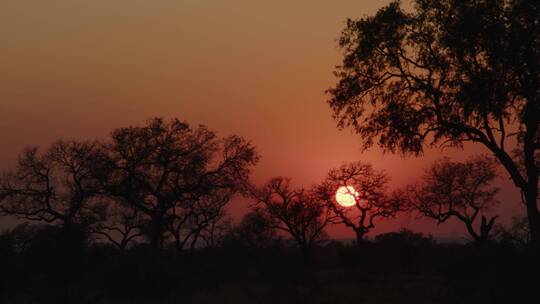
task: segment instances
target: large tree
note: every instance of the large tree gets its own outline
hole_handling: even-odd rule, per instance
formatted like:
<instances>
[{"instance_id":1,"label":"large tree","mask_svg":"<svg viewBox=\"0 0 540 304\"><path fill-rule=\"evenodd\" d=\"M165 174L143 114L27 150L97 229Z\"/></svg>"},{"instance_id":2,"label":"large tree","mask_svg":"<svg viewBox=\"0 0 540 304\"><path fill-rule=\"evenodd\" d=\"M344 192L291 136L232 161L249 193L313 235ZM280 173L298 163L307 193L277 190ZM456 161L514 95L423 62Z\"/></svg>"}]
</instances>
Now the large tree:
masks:
<instances>
[{"instance_id":1,"label":"large tree","mask_svg":"<svg viewBox=\"0 0 540 304\"><path fill-rule=\"evenodd\" d=\"M72 229L75 225L86 227L103 219L104 211L99 178L94 169L94 164L99 163L103 156L100 144L95 142L63 141L58 141L44 151L40 151L37 147L27 148L19 158L16 168L11 171L4 173L0 180L0 212L21 219L58 224L67 230Z\"/></svg>"},{"instance_id":2,"label":"large tree","mask_svg":"<svg viewBox=\"0 0 540 304\"><path fill-rule=\"evenodd\" d=\"M183 232L187 226L201 219L202 214L215 213L216 208L222 208L234 194L243 191L248 181L251 167L257 162L258 156L251 144L239 136L220 138L213 132L203 126L193 128L188 123L175 119L168 122L156 117L143 126L135 126L117 129L112 134L112 141L107 147L109 161L103 164L103 171L108 172L108 177L103 183L108 194L121 200L129 207L137 209L147 220L146 230L152 248L158 251L167 235L168 231L174 238L179 250L187 240ZM188 230L192 235L198 231Z\"/></svg>"},{"instance_id":3,"label":"large tree","mask_svg":"<svg viewBox=\"0 0 540 304\"><path fill-rule=\"evenodd\" d=\"M466 142L474 142L484 146L495 156L509 174L513 182L523 193L533 240L540 243L540 217L537 203L538 191L538 154L540 147L539 123L540 93L540 2L531 0L486 0L468 1L446 0L413 0L413 10L405 11L398 0L379 10L374 16L348 21L338 42L344 52L343 61L335 73L339 80L336 86L329 90L329 102L340 127L351 127L364 139L367 148L376 143L387 151L420 154L426 146L460 146ZM513 157L512 146L516 147L519 157ZM520 169L520 158L525 166Z\"/></svg>"},{"instance_id":4,"label":"large tree","mask_svg":"<svg viewBox=\"0 0 540 304\"><path fill-rule=\"evenodd\" d=\"M496 163L492 158L481 156L475 156L463 162L452 161L446 157L436 162L426 170L420 182L407 187L408 201L411 211L416 211L425 216L436 220L440 223L444 223L449 219L454 218L462 222L473 240L480 243L488 240L491 236L491 232L497 216L489 217L485 214L499 202L494 198L500 189L492 185L497 176ZM480 218L480 225L476 220Z\"/></svg>"}]
</instances>

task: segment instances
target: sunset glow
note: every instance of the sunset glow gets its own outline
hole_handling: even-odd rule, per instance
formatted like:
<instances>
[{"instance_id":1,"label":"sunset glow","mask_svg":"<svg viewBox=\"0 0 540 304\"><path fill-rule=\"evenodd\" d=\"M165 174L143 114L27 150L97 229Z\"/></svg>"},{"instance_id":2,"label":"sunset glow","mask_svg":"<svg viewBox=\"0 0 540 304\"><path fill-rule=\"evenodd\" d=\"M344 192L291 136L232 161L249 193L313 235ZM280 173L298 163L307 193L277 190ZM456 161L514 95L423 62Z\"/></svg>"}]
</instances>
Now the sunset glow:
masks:
<instances>
[{"instance_id":1,"label":"sunset glow","mask_svg":"<svg viewBox=\"0 0 540 304\"><path fill-rule=\"evenodd\" d=\"M122 0L109 1L37 0L0 0L0 115L0 261L0 303L166 303L170 302L195 303L329 303L540 303L537 293L540 263L540 0L470 1L440 0L314 1L192 0L174 1Z\"/></svg>"}]
</instances>

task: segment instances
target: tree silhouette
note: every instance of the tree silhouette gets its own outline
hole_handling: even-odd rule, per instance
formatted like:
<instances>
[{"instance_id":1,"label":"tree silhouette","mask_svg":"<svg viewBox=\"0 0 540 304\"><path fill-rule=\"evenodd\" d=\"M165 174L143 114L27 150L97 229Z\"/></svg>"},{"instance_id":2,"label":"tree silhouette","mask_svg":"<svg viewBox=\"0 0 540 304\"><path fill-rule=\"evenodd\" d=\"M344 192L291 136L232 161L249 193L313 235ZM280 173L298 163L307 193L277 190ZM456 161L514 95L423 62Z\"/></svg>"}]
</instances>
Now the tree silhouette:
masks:
<instances>
[{"instance_id":1,"label":"tree silhouette","mask_svg":"<svg viewBox=\"0 0 540 304\"><path fill-rule=\"evenodd\" d=\"M229 236L229 239L238 240L244 244L253 251L259 251L276 245L280 240L277 230L272 228L274 224L273 221L268 212L265 211L263 207L257 206L249 211L242 219L240 223L234 227Z\"/></svg>"},{"instance_id":2,"label":"tree silhouette","mask_svg":"<svg viewBox=\"0 0 540 304\"><path fill-rule=\"evenodd\" d=\"M374 239L375 243L382 244L391 244L400 245L401 247L414 246L422 247L423 246L433 245L435 242L432 236L423 236L425 235L405 228L401 228L398 232L390 232L382 234L377 235Z\"/></svg>"},{"instance_id":3,"label":"tree silhouette","mask_svg":"<svg viewBox=\"0 0 540 304\"><path fill-rule=\"evenodd\" d=\"M269 227L276 230L285 232L291 236L301 250L305 265L310 267L311 253L314 245L326 236L324 230L328 224L330 224L333 217L330 211L314 190L308 190L303 188L295 189L290 186L290 180L282 177L274 177L264 187L253 191L253 196L263 208L259 211L266 213L267 223Z\"/></svg>"},{"instance_id":4,"label":"tree silhouette","mask_svg":"<svg viewBox=\"0 0 540 304\"><path fill-rule=\"evenodd\" d=\"M15 170L4 174L0 182L0 192L3 199L0 204L0 211L4 214L13 216L22 219L58 224L68 230L75 225L81 225L85 227L103 218L104 212L99 177L94 174L93 165L100 160L103 156L99 143L94 142L58 141L42 153L36 148L27 148L19 159Z\"/></svg>"},{"instance_id":5,"label":"tree silhouette","mask_svg":"<svg viewBox=\"0 0 540 304\"><path fill-rule=\"evenodd\" d=\"M226 210L222 210L215 216L210 218L207 224L204 229L202 229L199 235L200 238L204 243L205 248L216 248L217 246L221 246L226 236L232 229L232 220L225 211Z\"/></svg>"},{"instance_id":6,"label":"tree silhouette","mask_svg":"<svg viewBox=\"0 0 540 304\"><path fill-rule=\"evenodd\" d=\"M277 230L273 228L274 221L262 206L256 206L243 216L241 221L230 230L224 237L224 248L230 249L231 248L236 249L240 248L242 252L247 252L249 257L254 260L258 271L263 275L267 274L265 270L268 266L268 262L263 254L273 248L280 249L282 244L282 239Z\"/></svg>"},{"instance_id":7,"label":"tree silhouette","mask_svg":"<svg viewBox=\"0 0 540 304\"><path fill-rule=\"evenodd\" d=\"M527 221L527 217L513 217L511 221L510 227L507 228L499 224L494 227L494 233L496 237L500 242L508 244L515 245L522 247L528 245L530 242L530 230Z\"/></svg>"},{"instance_id":8,"label":"tree silhouette","mask_svg":"<svg viewBox=\"0 0 540 304\"><path fill-rule=\"evenodd\" d=\"M178 204L167 213L167 230L174 238L176 249L178 253L189 243L192 251L195 247L197 242L203 234L206 237L214 237L208 234L210 229L224 217L225 213L225 207L230 201L235 192L233 189L218 189L221 191L213 191L207 195L201 196L187 200Z\"/></svg>"},{"instance_id":9,"label":"tree silhouette","mask_svg":"<svg viewBox=\"0 0 540 304\"><path fill-rule=\"evenodd\" d=\"M90 226L90 232L98 236L102 236L121 251L125 251L128 245L133 242L138 238L144 235L145 220L142 214L138 209L132 208L116 201L110 200L108 205L106 219L97 222L93 225Z\"/></svg>"},{"instance_id":10,"label":"tree silhouette","mask_svg":"<svg viewBox=\"0 0 540 304\"><path fill-rule=\"evenodd\" d=\"M539 124L540 90L540 2L528 0L504 1L481 0L477 1L415 0L413 12L403 11L398 0L383 8L374 16L356 20L349 20L338 42L344 51L343 64L334 72L340 81L331 89L329 103L340 127L351 126L364 139L367 148L375 143L389 151L420 154L426 145L460 146L465 142L479 143L491 151L509 174L513 182L524 194L533 242L540 242L540 217L537 204L538 186L538 172L537 161L540 142ZM520 172L518 163L509 149L517 137L517 151L523 158L525 170Z\"/></svg>"},{"instance_id":11,"label":"tree silhouette","mask_svg":"<svg viewBox=\"0 0 540 304\"><path fill-rule=\"evenodd\" d=\"M187 123L176 119L166 122L160 118L154 118L144 126L134 126L115 130L112 134L112 142L107 147L109 161L104 165L102 170L108 172L108 176L104 181L104 187L111 196L118 198L144 215L148 222L147 232L151 247L156 251L161 248L168 232L174 237L176 246L179 251L189 238L196 233L200 226L188 230L187 239L184 232L186 228L200 220L209 213L214 214L216 209L222 208L234 194L244 190L251 168L259 160L255 150L250 143L237 136L232 136L221 139L213 132L202 126L193 129Z\"/></svg>"},{"instance_id":12,"label":"tree silhouette","mask_svg":"<svg viewBox=\"0 0 540 304\"><path fill-rule=\"evenodd\" d=\"M489 239L492 228L498 216L487 218L484 213L498 203L494 198L500 189L491 185L497 175L496 164L493 159L483 156L475 156L464 162L454 162L446 158L435 163L426 171L419 184L409 186L407 192L409 193L408 197L409 207L427 217L435 219L441 224L451 218L455 218L464 223L470 236L477 242L483 242ZM481 215L481 222L478 229L474 226Z\"/></svg>"},{"instance_id":13,"label":"tree silhouette","mask_svg":"<svg viewBox=\"0 0 540 304\"><path fill-rule=\"evenodd\" d=\"M345 164L338 168L330 170L326 179L318 188L319 195L325 202L328 208L335 214L336 218L333 222L344 224L355 232L357 245L361 244L365 236L371 229L375 227L375 219L379 217L385 218L394 216L400 209L399 200L393 199L385 194L389 178L384 171L378 171L373 168L371 164L359 162L352 162L354 163ZM350 207L341 206L335 199L336 191L341 187L349 187L350 186L354 187L355 193L347 188L348 193L354 200L354 205Z\"/></svg>"},{"instance_id":14,"label":"tree silhouette","mask_svg":"<svg viewBox=\"0 0 540 304\"><path fill-rule=\"evenodd\" d=\"M32 240L34 236L40 229L44 229L42 225L33 225L25 222L14 227L10 229L3 230L0 234L0 252L2 252L3 256L7 256L9 254L21 253L25 253L31 245L33 240Z\"/></svg>"}]
</instances>

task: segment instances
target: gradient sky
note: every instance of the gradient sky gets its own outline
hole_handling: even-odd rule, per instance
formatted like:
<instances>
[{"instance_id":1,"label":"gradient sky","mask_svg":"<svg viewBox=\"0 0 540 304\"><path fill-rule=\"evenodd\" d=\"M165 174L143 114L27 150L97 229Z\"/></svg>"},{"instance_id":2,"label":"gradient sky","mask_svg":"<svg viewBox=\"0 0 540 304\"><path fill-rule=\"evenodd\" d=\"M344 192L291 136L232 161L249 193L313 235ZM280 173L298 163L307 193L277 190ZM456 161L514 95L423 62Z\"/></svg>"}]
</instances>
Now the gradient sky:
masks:
<instances>
[{"instance_id":1,"label":"gradient sky","mask_svg":"<svg viewBox=\"0 0 540 304\"><path fill-rule=\"evenodd\" d=\"M361 154L359 138L347 130L339 131L331 116L324 91L334 84L333 67L341 62L336 40L347 18L357 18L371 14L390 1L338 1L168 0L2 0L0 4L0 117L0 169L11 168L23 147L30 145L44 146L60 138L105 138L113 128L142 123L154 116L177 117L193 124L205 124L222 135L239 134L253 141L263 158L252 176L260 184L274 175L290 176L297 185L308 185L321 180L329 169L347 161L363 160L389 172L393 179L392 188L413 181L429 163L444 154L458 158L483 151L479 146L467 147L466 153L460 150L430 151L422 158L383 155L377 148ZM429 221L420 221L410 216L402 216L397 219L381 223L371 235L397 229L404 226L441 236L465 236L464 228L454 223L437 226ZM505 204L495 212L505 213L504 220L521 211L518 193L509 183L506 175L502 174L500 183L504 188L499 198ZM231 213L239 218L249 203L239 199L231 205ZM346 228L332 227L330 233L336 237L352 236Z\"/></svg>"}]
</instances>

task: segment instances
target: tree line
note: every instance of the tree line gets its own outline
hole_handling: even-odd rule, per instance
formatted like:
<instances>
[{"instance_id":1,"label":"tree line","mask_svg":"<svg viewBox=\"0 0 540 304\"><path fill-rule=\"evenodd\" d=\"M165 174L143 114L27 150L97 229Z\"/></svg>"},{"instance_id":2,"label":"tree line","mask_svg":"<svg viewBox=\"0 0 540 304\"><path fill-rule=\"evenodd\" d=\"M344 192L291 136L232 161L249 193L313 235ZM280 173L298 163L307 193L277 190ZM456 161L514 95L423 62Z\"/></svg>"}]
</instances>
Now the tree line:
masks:
<instances>
[{"instance_id":1,"label":"tree line","mask_svg":"<svg viewBox=\"0 0 540 304\"><path fill-rule=\"evenodd\" d=\"M158 252L167 238L173 239L177 250L197 241L207 227L222 217L226 205L234 194L245 192L251 167L257 162L258 156L251 144L238 136L220 138L212 131L203 126L193 128L185 122L174 120L168 122L156 117L143 126L121 128L112 132L110 140L106 142L90 141L58 141L43 152L34 147L26 149L19 159L15 170L2 175L0 211L4 214L27 220L36 220L56 224L68 231L75 226L83 228L88 233L101 235L123 249L135 238L144 235L153 249Z\"/></svg>"},{"instance_id":2,"label":"tree line","mask_svg":"<svg viewBox=\"0 0 540 304\"><path fill-rule=\"evenodd\" d=\"M132 244L145 242L156 255L165 248L174 248L177 254L200 247L215 247L232 238L243 240L248 245L263 246L280 236L289 238L301 251L304 261L308 267L313 248L327 238L326 229L333 224L341 224L351 229L359 246L380 219L392 218L401 212L414 212L442 223L451 218L460 220L473 240L480 243L489 240L497 216L488 217L486 213L498 203L495 197L499 189L491 185L497 176L497 162L486 156L475 156L463 162L441 159L426 170L418 182L390 191L388 174L363 161L352 162L330 170L324 180L307 188L293 186L289 177L274 177L261 187L250 182L250 173L260 157L252 143L237 135L221 138L204 126L194 127L177 119L166 121L161 118L153 118L144 125L115 129L106 141L58 141L43 151L35 147L25 149L13 170L3 173L0 180L0 212L4 215L27 221L45 222L59 227L67 233L78 231L99 242L108 242L122 251ZM237 225L233 224L226 208L236 195L250 198L252 208ZM336 201L336 191L342 187L351 187L355 190L349 194L354 203L346 208Z\"/></svg>"}]
</instances>

